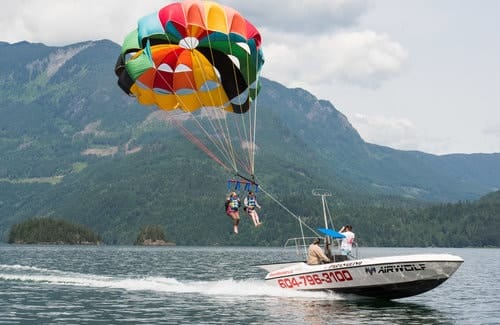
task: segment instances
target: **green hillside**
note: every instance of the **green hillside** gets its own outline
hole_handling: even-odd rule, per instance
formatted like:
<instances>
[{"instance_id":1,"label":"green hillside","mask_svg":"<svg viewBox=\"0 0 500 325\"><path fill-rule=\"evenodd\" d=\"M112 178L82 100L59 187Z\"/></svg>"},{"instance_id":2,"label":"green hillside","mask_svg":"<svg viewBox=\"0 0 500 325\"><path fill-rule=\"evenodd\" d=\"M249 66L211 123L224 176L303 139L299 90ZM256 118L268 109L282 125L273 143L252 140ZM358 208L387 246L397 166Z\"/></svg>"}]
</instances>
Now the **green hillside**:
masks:
<instances>
[{"instance_id":1,"label":"green hillside","mask_svg":"<svg viewBox=\"0 0 500 325\"><path fill-rule=\"evenodd\" d=\"M256 230L242 213L241 233L236 237L230 234L231 224L223 209L229 175L183 136L170 124L156 117L154 108L139 105L117 87L113 69L120 47L108 40L53 47L23 42L15 44L0 43L0 151L0 239L7 240L10 227L18 222L41 216L57 216L86 226L101 235L104 242L110 244L132 244L143 226L152 224L164 226L166 237L180 245L282 245L285 239L300 234L297 222L282 206L309 220L311 226L320 226L321 205L311 194L313 188L326 188L334 194L331 204L336 226L346 222L353 224L363 245L419 245L498 246L498 242L489 240L491 230L483 222L495 225L499 218L496 204L487 208L474 201L500 187L500 154L437 156L419 152L400 151L365 143L343 114L330 104L301 89L289 89L265 78L259 98L257 133L256 175L263 191L259 192L264 226ZM475 235L484 233L483 242Z\"/></svg>"}]
</instances>

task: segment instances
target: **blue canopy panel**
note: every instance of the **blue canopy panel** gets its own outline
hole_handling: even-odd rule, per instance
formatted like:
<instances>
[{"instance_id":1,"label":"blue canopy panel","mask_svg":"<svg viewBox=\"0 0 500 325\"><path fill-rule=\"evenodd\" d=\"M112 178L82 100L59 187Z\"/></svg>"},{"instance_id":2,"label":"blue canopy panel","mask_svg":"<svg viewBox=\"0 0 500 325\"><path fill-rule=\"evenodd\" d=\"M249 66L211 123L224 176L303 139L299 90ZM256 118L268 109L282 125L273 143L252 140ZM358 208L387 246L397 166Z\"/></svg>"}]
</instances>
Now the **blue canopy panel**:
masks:
<instances>
[{"instance_id":1,"label":"blue canopy panel","mask_svg":"<svg viewBox=\"0 0 500 325\"><path fill-rule=\"evenodd\" d=\"M345 238L345 235L342 234L338 232L331 229L323 228L318 228L318 232L319 231L324 234L333 238Z\"/></svg>"}]
</instances>

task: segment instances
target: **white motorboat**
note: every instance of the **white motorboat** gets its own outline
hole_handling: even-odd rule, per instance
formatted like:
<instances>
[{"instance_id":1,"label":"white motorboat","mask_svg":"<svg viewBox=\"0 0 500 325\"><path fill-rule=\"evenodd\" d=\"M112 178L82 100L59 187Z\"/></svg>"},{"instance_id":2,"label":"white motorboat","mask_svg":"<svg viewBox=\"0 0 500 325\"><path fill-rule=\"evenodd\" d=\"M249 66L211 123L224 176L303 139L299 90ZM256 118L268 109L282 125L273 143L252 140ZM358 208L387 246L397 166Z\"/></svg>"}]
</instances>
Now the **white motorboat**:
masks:
<instances>
[{"instance_id":1,"label":"white motorboat","mask_svg":"<svg viewBox=\"0 0 500 325\"><path fill-rule=\"evenodd\" d=\"M346 256L340 254L340 246L341 236L335 236L336 232L328 228L325 196L329 196L329 192L313 192L314 195L321 195L325 220L325 228L317 229L327 235L323 240L333 247L334 254L329 254L333 262L309 266L305 261L305 255L301 261L269 264L256 266L265 269L268 273L264 279L268 282L282 288L297 290L326 290L334 292L387 299L397 299L416 295L430 290L438 286L448 279L460 266L464 261L461 257L449 254L419 254L396 256L361 258L357 258L357 254ZM303 236L299 238L289 239L285 245L294 244L299 254L307 254L307 246L312 240Z\"/></svg>"},{"instance_id":2,"label":"white motorboat","mask_svg":"<svg viewBox=\"0 0 500 325\"><path fill-rule=\"evenodd\" d=\"M403 298L419 294L430 290L438 286L449 278L459 267L463 263L463 259L458 256L447 254L416 254L410 255L352 259L340 262L336 262L317 265L309 265L303 262L278 263L258 266L269 272L264 279L280 287L301 290L330 290L335 292L389 299Z\"/></svg>"}]
</instances>

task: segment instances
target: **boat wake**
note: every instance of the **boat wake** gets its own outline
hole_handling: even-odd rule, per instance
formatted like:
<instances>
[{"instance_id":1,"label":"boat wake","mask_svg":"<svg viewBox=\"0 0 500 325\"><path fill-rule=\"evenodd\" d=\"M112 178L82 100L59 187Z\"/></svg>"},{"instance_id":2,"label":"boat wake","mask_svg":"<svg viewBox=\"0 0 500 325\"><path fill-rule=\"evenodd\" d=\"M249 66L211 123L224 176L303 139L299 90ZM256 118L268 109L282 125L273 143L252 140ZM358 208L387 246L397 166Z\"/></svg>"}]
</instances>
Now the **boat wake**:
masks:
<instances>
[{"instance_id":1,"label":"boat wake","mask_svg":"<svg viewBox=\"0 0 500 325\"><path fill-rule=\"evenodd\" d=\"M308 292L283 289L272 286L259 279L240 280L228 279L204 281L196 281L180 279L170 277L132 276L114 276L80 273L41 268L33 266L15 265L0 265L0 282L13 282L44 284L51 286L68 286L131 291L148 291L166 293L196 293L211 296L248 296L329 299L343 299L341 295L319 291Z\"/></svg>"}]
</instances>

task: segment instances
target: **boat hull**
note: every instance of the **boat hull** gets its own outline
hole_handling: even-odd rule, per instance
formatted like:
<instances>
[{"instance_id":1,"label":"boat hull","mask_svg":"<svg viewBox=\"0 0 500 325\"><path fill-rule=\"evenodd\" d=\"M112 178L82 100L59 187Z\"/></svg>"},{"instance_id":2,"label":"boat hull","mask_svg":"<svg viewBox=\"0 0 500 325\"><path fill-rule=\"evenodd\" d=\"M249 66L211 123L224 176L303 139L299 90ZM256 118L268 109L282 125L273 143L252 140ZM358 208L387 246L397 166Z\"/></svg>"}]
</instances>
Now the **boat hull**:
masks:
<instances>
[{"instance_id":1,"label":"boat hull","mask_svg":"<svg viewBox=\"0 0 500 325\"><path fill-rule=\"evenodd\" d=\"M308 265L303 262L273 264L259 266L269 271L265 280L282 288L298 290L327 290L341 293L388 299L397 299L416 295L430 290L438 286L448 279L463 263L463 259L457 256L448 254L420 254L414 255L381 257L351 260L342 262L317 265Z\"/></svg>"},{"instance_id":2,"label":"boat hull","mask_svg":"<svg viewBox=\"0 0 500 325\"><path fill-rule=\"evenodd\" d=\"M399 299L417 295L433 289L448 279L443 277L442 279L437 279L421 280L409 282L404 282L389 284L366 286L361 286L333 289L334 292L345 294L353 294L368 297L387 299Z\"/></svg>"}]
</instances>

